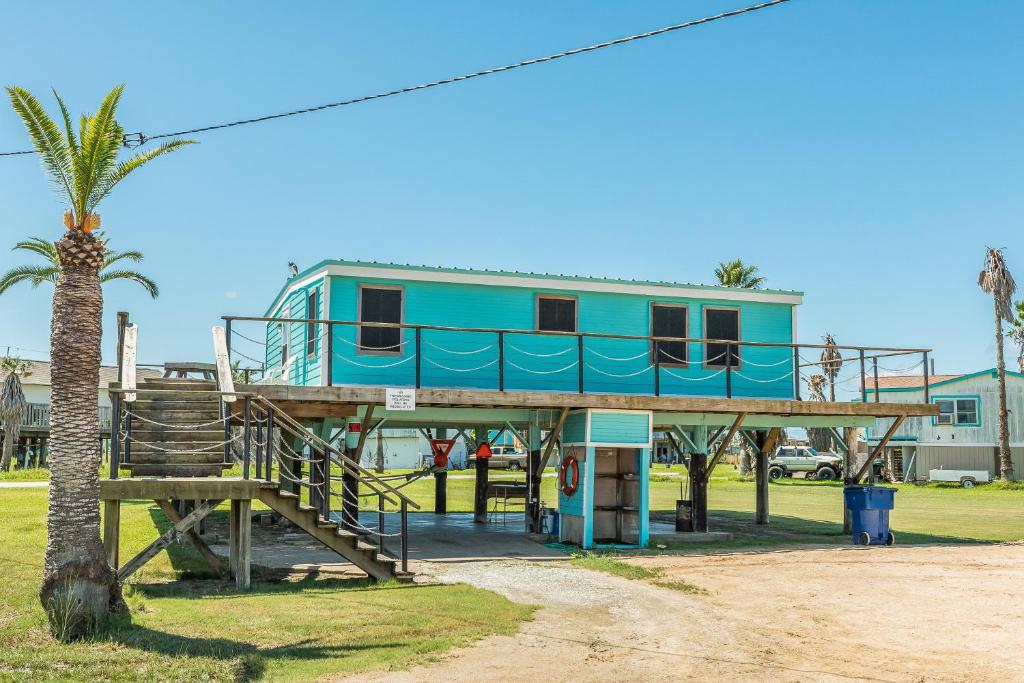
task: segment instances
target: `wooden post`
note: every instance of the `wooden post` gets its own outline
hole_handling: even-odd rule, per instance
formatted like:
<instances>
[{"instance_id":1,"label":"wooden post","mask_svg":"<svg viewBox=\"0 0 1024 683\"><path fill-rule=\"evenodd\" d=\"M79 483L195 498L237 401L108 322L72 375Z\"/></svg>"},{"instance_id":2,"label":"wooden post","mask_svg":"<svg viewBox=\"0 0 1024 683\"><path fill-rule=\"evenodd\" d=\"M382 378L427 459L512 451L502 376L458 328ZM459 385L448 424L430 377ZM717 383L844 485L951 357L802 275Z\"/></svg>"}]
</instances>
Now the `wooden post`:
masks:
<instances>
[{"instance_id":1,"label":"wooden post","mask_svg":"<svg viewBox=\"0 0 1024 683\"><path fill-rule=\"evenodd\" d=\"M858 463L858 458L856 438L857 429L853 427L845 427L843 436L846 447L846 452L844 462L844 484L848 485L857 483L853 476L857 473ZM843 508L843 534L852 534L852 521L849 511L845 506L845 496L842 502Z\"/></svg>"},{"instance_id":2,"label":"wooden post","mask_svg":"<svg viewBox=\"0 0 1024 683\"><path fill-rule=\"evenodd\" d=\"M104 500L104 526L103 541L105 553L110 566L116 570L119 566L119 540L120 518L120 500Z\"/></svg>"},{"instance_id":3,"label":"wooden post","mask_svg":"<svg viewBox=\"0 0 1024 683\"><path fill-rule=\"evenodd\" d=\"M229 572L232 577L237 577L238 563L238 545L240 500L230 499L229 522Z\"/></svg>"},{"instance_id":4,"label":"wooden post","mask_svg":"<svg viewBox=\"0 0 1024 683\"><path fill-rule=\"evenodd\" d=\"M708 532L707 504L707 480L705 474L705 469L707 465L707 454L696 452L691 454L689 472L691 492L693 527L694 532Z\"/></svg>"},{"instance_id":5,"label":"wooden post","mask_svg":"<svg viewBox=\"0 0 1024 683\"><path fill-rule=\"evenodd\" d=\"M445 515L447 512L447 506L446 502L448 471L434 471L435 495L435 503L434 510L435 514ZM447 439L447 429L440 428L435 431L437 439Z\"/></svg>"},{"instance_id":6,"label":"wooden post","mask_svg":"<svg viewBox=\"0 0 1024 683\"><path fill-rule=\"evenodd\" d=\"M768 469L768 433L758 429L755 433L756 451L755 455L756 461L755 469L756 481L756 511L755 522L759 525L767 525L769 521L769 508Z\"/></svg>"},{"instance_id":7,"label":"wooden post","mask_svg":"<svg viewBox=\"0 0 1024 683\"><path fill-rule=\"evenodd\" d=\"M475 460L476 466L474 510L474 523L487 523L487 497L488 481L489 459L477 457ZM487 433L486 428L478 426L475 431L477 446L485 441L487 437Z\"/></svg>"},{"instance_id":8,"label":"wooden post","mask_svg":"<svg viewBox=\"0 0 1024 683\"><path fill-rule=\"evenodd\" d=\"M251 584L251 499L242 499L237 501L238 507L237 548L235 579L237 588L249 589Z\"/></svg>"},{"instance_id":9,"label":"wooden post","mask_svg":"<svg viewBox=\"0 0 1024 683\"><path fill-rule=\"evenodd\" d=\"M541 499L540 494L542 482L543 471L541 467L542 461L540 427L534 410L528 430L527 497L526 531L532 533L541 533Z\"/></svg>"}]
</instances>

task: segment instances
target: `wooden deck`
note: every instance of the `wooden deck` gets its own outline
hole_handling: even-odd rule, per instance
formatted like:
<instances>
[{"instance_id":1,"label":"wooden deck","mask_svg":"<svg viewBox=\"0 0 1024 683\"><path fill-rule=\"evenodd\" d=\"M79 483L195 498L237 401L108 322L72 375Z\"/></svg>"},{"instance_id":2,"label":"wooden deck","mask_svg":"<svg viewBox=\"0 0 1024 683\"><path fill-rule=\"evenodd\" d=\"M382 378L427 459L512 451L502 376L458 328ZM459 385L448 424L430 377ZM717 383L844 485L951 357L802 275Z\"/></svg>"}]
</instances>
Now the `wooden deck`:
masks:
<instances>
[{"instance_id":1,"label":"wooden deck","mask_svg":"<svg viewBox=\"0 0 1024 683\"><path fill-rule=\"evenodd\" d=\"M763 399L694 397L548 392L527 392L429 388L416 390L416 408L466 408L531 410L593 408L629 410L650 410L658 413L735 415L739 413L796 418L830 417L864 419L927 416L937 415L937 406L933 404L826 402ZM257 393L278 405L295 418L343 418L360 415L360 407L373 404L381 408L385 403L385 387L343 386L322 387L278 385L244 385L237 387L237 391Z\"/></svg>"},{"instance_id":2,"label":"wooden deck","mask_svg":"<svg viewBox=\"0 0 1024 683\"><path fill-rule=\"evenodd\" d=\"M100 500L160 500L164 499L187 500L251 500L259 497L261 482L253 479L218 477L190 478L184 477L130 477L115 479L100 479Z\"/></svg>"}]
</instances>

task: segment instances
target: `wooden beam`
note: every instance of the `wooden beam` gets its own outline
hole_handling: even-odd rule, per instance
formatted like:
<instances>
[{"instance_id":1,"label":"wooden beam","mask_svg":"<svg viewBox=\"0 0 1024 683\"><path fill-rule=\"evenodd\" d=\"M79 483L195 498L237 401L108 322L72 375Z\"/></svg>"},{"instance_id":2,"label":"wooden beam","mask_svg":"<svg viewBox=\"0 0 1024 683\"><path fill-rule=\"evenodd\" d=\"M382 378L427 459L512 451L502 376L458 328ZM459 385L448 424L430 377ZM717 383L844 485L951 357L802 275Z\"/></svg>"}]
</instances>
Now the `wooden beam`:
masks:
<instances>
[{"instance_id":1,"label":"wooden beam","mask_svg":"<svg viewBox=\"0 0 1024 683\"><path fill-rule=\"evenodd\" d=\"M556 424L554 428L549 434L546 446L540 462L538 471L542 473L546 467L553 451L553 447L556 440L560 438L561 432L570 410L568 407L563 407Z\"/></svg>"},{"instance_id":2,"label":"wooden beam","mask_svg":"<svg viewBox=\"0 0 1024 683\"><path fill-rule=\"evenodd\" d=\"M835 442L844 453L848 453L849 449L846 443L844 438L838 431L835 427L829 427L830 431L832 435L835 440Z\"/></svg>"},{"instance_id":3,"label":"wooden beam","mask_svg":"<svg viewBox=\"0 0 1024 683\"><path fill-rule=\"evenodd\" d=\"M122 583L129 577L170 544L180 534L184 532L206 517L221 501L206 501L170 528L146 548L126 563L118 572L118 580Z\"/></svg>"},{"instance_id":4,"label":"wooden beam","mask_svg":"<svg viewBox=\"0 0 1024 683\"><path fill-rule=\"evenodd\" d=\"M868 458L855 476L854 481L858 483L861 481L870 469L873 462L880 454L889 441L905 420L905 416L899 416L894 421L877 445L870 453Z\"/></svg>"},{"instance_id":5,"label":"wooden beam","mask_svg":"<svg viewBox=\"0 0 1024 683\"><path fill-rule=\"evenodd\" d=\"M739 429L747 414L741 411L737 416L731 427L730 427L726 436L721 442L715 455L708 465L705 475L705 483L709 482L712 471L724 454L727 447Z\"/></svg>"},{"instance_id":6,"label":"wooden beam","mask_svg":"<svg viewBox=\"0 0 1024 683\"><path fill-rule=\"evenodd\" d=\"M375 403L368 403L366 411L361 422L359 439L354 454L354 461L360 462L363 448L369 432L370 425L375 407Z\"/></svg>"},{"instance_id":7,"label":"wooden beam","mask_svg":"<svg viewBox=\"0 0 1024 683\"><path fill-rule=\"evenodd\" d=\"M748 430L740 430L739 433L744 440L753 448L758 451L758 446L755 439Z\"/></svg>"},{"instance_id":8,"label":"wooden beam","mask_svg":"<svg viewBox=\"0 0 1024 683\"><path fill-rule=\"evenodd\" d=\"M104 500L104 513L103 524L104 528L103 537L103 543L108 563L116 570L119 562L119 542L120 520L120 500Z\"/></svg>"},{"instance_id":9,"label":"wooden beam","mask_svg":"<svg viewBox=\"0 0 1024 683\"><path fill-rule=\"evenodd\" d=\"M185 536L191 543L204 559L214 572L221 576L225 575L225 569L222 561L209 547L203 539L191 527L184 532ZM181 522L182 518L175 507L168 500L158 499L157 503L167 518L174 524Z\"/></svg>"},{"instance_id":10,"label":"wooden beam","mask_svg":"<svg viewBox=\"0 0 1024 683\"><path fill-rule=\"evenodd\" d=\"M764 449L770 458L772 452L775 450L778 440L781 434L781 428L775 427L770 430L764 446Z\"/></svg>"},{"instance_id":11,"label":"wooden beam","mask_svg":"<svg viewBox=\"0 0 1024 683\"><path fill-rule=\"evenodd\" d=\"M709 446L714 443L726 428L725 426L721 426L712 433L708 438L708 442Z\"/></svg>"},{"instance_id":12,"label":"wooden beam","mask_svg":"<svg viewBox=\"0 0 1024 683\"><path fill-rule=\"evenodd\" d=\"M237 500L238 517L237 534L235 541L236 551L235 581L237 588L248 589L251 584L251 510L252 501L248 499Z\"/></svg>"},{"instance_id":13,"label":"wooden beam","mask_svg":"<svg viewBox=\"0 0 1024 683\"><path fill-rule=\"evenodd\" d=\"M665 434L673 449L677 455L680 463L686 463L687 459L681 444L676 441L676 437L670 431L666 431Z\"/></svg>"},{"instance_id":14,"label":"wooden beam","mask_svg":"<svg viewBox=\"0 0 1024 683\"><path fill-rule=\"evenodd\" d=\"M688 432L677 426L675 426L672 431L674 431L676 435L680 440L680 442L684 442L691 450L691 452L695 452L698 450L693 440Z\"/></svg>"},{"instance_id":15,"label":"wooden beam","mask_svg":"<svg viewBox=\"0 0 1024 683\"><path fill-rule=\"evenodd\" d=\"M507 420L505 423L506 428L513 434L513 436L529 450L529 442L528 437L526 437Z\"/></svg>"}]
</instances>

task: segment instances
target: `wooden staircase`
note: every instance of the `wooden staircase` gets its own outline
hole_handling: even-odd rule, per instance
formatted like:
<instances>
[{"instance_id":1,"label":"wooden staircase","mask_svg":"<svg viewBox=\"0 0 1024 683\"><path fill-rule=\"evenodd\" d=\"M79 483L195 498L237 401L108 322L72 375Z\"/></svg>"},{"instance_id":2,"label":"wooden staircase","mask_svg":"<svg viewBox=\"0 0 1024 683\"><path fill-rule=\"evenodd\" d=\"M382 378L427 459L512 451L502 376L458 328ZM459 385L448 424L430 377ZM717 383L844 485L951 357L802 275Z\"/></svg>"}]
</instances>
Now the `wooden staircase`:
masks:
<instances>
[{"instance_id":1,"label":"wooden staircase","mask_svg":"<svg viewBox=\"0 0 1024 683\"><path fill-rule=\"evenodd\" d=\"M137 400L130 405L131 425L130 451L124 467L131 471L132 476L206 477L221 475L223 470L231 467L231 463L226 463L223 449L224 435L223 422L218 421L221 416L221 401L214 380L146 378L140 386ZM206 425L198 428L191 428L195 425Z\"/></svg>"},{"instance_id":2,"label":"wooden staircase","mask_svg":"<svg viewBox=\"0 0 1024 683\"><path fill-rule=\"evenodd\" d=\"M246 453L243 468L255 460L254 478L244 477L256 492L253 496L346 560L378 580L411 581L412 574L402 570L403 561L386 555L375 541L380 539L372 530L353 525L340 526L329 506L315 507L304 503L298 494L288 490L301 491L305 487L323 503L325 494L330 499L330 478L325 482L322 476L315 484L312 461L298 463L301 485L279 478L282 455L269 446L276 440L267 437L267 414L277 408L268 402L260 403L261 417L254 412L248 421L237 412L250 404L240 398L235 402L231 425L235 427L232 438L239 443L225 461L225 427L222 415L223 398L215 381L180 378L147 378L137 389L137 400L126 404L121 431L126 435L123 467L130 470L132 477L204 478L221 476L224 470L235 465L235 453ZM275 431L283 438L305 440L322 464L324 458L330 458L336 467L361 470L360 481L369 487L389 486L353 463L342 463L337 459L345 457L339 452L330 453L328 444L318 442L297 422L279 412ZM248 451L242 446L247 435L268 446L257 452ZM238 433L238 427L262 419L263 431L253 425L254 434ZM403 524L402 548L407 548ZM288 466L293 478L293 460Z\"/></svg>"}]
</instances>

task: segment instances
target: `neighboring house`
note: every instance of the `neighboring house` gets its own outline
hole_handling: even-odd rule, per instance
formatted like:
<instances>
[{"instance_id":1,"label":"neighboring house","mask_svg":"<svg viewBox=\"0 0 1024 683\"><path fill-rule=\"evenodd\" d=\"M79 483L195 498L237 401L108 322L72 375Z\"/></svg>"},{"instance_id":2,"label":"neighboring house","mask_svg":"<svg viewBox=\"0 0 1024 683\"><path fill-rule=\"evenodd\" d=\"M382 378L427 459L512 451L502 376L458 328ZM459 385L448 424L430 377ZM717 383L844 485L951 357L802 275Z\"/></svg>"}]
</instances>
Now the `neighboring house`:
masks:
<instances>
[{"instance_id":1,"label":"neighboring house","mask_svg":"<svg viewBox=\"0 0 1024 683\"><path fill-rule=\"evenodd\" d=\"M893 457L897 475L907 479L927 479L929 469L987 470L994 478L999 472L998 439L998 381L994 368L969 374L930 376L929 381L929 400L939 406L940 414L933 418L909 417L891 439L886 455ZM1007 371L1007 401L1011 451L1017 480L1024 476L1024 374ZM879 397L882 402L911 403L924 401L922 376L894 376L878 378ZM877 420L876 426L868 431L869 444L875 446L893 421ZM868 382L868 401L874 401L873 379Z\"/></svg>"},{"instance_id":2,"label":"neighboring house","mask_svg":"<svg viewBox=\"0 0 1024 683\"><path fill-rule=\"evenodd\" d=\"M22 376L21 381L28 407L26 417L22 425L16 456L19 463L25 463L26 455L31 462L44 463L49 452L51 365L48 361L31 360L32 366L27 375ZM117 367L101 366L97 398L100 414L100 440L108 441L111 424L111 403L108 388L111 382L117 382ZM141 380L146 377L160 377L162 373L155 370L137 368L137 378ZM8 373L0 369L0 384L6 379Z\"/></svg>"}]
</instances>

